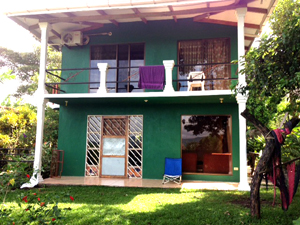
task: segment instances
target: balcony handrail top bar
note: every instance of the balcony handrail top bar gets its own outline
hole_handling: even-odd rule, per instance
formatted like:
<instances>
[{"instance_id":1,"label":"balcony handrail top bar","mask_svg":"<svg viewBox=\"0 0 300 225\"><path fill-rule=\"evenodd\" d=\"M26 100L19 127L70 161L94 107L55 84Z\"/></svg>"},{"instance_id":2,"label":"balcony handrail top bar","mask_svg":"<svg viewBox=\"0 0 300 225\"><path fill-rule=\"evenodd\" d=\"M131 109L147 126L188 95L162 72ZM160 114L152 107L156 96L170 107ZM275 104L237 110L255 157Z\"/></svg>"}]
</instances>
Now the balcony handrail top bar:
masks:
<instances>
[{"instance_id":1,"label":"balcony handrail top bar","mask_svg":"<svg viewBox=\"0 0 300 225\"><path fill-rule=\"evenodd\" d=\"M171 80L174 82L175 81L187 81L191 80L194 81L211 80L236 80L239 78L231 78L227 77L229 78L213 78L197 79L175 79ZM56 85L56 84L60 85L64 85L79 84L99 84L99 82L70 82L66 83L44 83L47 85ZM105 83L128 83L128 81L108 81ZM131 83L136 83L139 81L131 81Z\"/></svg>"},{"instance_id":2,"label":"balcony handrail top bar","mask_svg":"<svg viewBox=\"0 0 300 225\"><path fill-rule=\"evenodd\" d=\"M192 64L175 64L174 67L191 66L197 66L201 65L205 66L214 65L236 65L233 63L228 62L226 63L210 63ZM46 69L46 72L53 71L62 71L79 70L99 70L99 68L97 67L92 67L90 68L73 68L61 69L63 68L57 69ZM140 66L136 66L130 67L126 66L128 67L108 67L108 69L129 69L134 68L134 69L142 67Z\"/></svg>"},{"instance_id":3,"label":"balcony handrail top bar","mask_svg":"<svg viewBox=\"0 0 300 225\"><path fill-rule=\"evenodd\" d=\"M238 80L238 78L233 78L227 77L229 78L225 77L227 78L204 78L200 79L202 78L192 79L193 78L189 79L188 78L186 79L175 79L171 80L174 82L175 81L199 81L206 80L204 81L215 80Z\"/></svg>"},{"instance_id":4,"label":"balcony handrail top bar","mask_svg":"<svg viewBox=\"0 0 300 225\"><path fill-rule=\"evenodd\" d=\"M226 63L205 63L189 64L175 64L174 67L178 67L189 66L206 66L221 65L235 65L235 63L228 62Z\"/></svg>"}]
</instances>

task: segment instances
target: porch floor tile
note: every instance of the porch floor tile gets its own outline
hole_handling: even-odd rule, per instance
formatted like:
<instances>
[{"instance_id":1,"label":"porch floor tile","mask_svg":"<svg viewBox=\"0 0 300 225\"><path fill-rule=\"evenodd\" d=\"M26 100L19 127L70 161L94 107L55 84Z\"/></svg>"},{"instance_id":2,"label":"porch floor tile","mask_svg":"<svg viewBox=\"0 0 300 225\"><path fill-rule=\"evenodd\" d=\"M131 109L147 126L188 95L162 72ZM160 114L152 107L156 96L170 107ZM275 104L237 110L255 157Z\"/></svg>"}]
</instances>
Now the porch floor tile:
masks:
<instances>
[{"instance_id":1,"label":"porch floor tile","mask_svg":"<svg viewBox=\"0 0 300 225\"><path fill-rule=\"evenodd\" d=\"M88 177L78 177L64 176L60 178L48 178L39 184L42 185L68 185L91 186L100 186L123 187L131 187L154 188L175 188L198 189L221 190L238 190L238 184L240 183L234 182L224 182L202 181L184 181L179 185L173 182L162 184L162 180L146 179L130 179L110 178Z\"/></svg>"}]
</instances>

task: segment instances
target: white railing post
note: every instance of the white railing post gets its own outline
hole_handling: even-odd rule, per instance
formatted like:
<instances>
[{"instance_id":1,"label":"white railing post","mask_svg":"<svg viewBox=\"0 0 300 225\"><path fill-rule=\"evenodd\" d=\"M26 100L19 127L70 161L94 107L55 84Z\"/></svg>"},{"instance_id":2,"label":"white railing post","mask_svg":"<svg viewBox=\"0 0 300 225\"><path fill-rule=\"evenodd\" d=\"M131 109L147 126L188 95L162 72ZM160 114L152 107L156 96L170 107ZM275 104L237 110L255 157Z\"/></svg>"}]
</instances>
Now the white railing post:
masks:
<instances>
[{"instance_id":1,"label":"white railing post","mask_svg":"<svg viewBox=\"0 0 300 225\"><path fill-rule=\"evenodd\" d=\"M165 84L164 91L162 92L174 92L174 89L172 83L172 71L175 64L174 60L164 60L163 62L165 69L165 79L166 83Z\"/></svg>"},{"instance_id":2,"label":"white railing post","mask_svg":"<svg viewBox=\"0 0 300 225\"><path fill-rule=\"evenodd\" d=\"M239 111L239 137L240 169L240 180L239 184L238 189L242 191L249 191L250 187L248 182L247 165L247 145L246 128L247 130L246 124L246 120L241 114L246 108L247 94L243 95L239 93L236 98L237 100ZM245 53L244 29L245 16L247 11L246 6L245 8L240 8L236 9L236 14L238 21L237 34L238 32L238 57L239 61L238 68L239 72L244 68L241 61ZM239 74L238 81L238 86L241 87L246 86L246 81L245 74Z\"/></svg>"},{"instance_id":3,"label":"white railing post","mask_svg":"<svg viewBox=\"0 0 300 225\"><path fill-rule=\"evenodd\" d=\"M99 69L100 73L100 85L98 91L97 89L97 93L102 94L107 93L107 88L106 83L107 79L108 63L98 63L97 65Z\"/></svg>"}]
</instances>

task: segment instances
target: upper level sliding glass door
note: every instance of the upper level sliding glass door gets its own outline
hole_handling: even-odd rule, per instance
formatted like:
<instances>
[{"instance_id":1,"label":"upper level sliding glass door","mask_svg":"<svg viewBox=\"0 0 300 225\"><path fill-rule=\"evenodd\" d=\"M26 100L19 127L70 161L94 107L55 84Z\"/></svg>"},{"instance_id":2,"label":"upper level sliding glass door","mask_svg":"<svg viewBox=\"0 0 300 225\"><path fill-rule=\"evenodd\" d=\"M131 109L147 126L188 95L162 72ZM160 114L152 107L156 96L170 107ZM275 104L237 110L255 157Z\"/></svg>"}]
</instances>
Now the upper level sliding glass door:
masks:
<instances>
[{"instance_id":1,"label":"upper level sliding glass door","mask_svg":"<svg viewBox=\"0 0 300 225\"><path fill-rule=\"evenodd\" d=\"M90 60L91 67L96 68L98 63L108 63L109 67L114 68L108 70L107 79L107 88L110 93L121 92L138 92L145 91L142 89L138 89L139 73L139 67L145 65L144 58L144 53L145 45L142 43L136 43L132 44L106 45L92 46L91 49L91 62ZM90 75L90 82L100 82L99 70L91 70ZM94 84L90 84L89 93L95 93L99 87L99 83Z\"/></svg>"}]
</instances>

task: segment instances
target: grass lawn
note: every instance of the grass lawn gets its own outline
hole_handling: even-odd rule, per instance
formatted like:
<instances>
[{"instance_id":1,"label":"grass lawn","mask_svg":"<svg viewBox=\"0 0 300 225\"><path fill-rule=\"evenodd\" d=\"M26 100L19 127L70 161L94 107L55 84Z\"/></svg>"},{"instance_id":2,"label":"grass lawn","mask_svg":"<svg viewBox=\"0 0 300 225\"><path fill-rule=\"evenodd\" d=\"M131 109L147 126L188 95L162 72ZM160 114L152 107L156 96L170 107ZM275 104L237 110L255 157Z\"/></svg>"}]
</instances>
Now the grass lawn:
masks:
<instances>
[{"instance_id":1,"label":"grass lawn","mask_svg":"<svg viewBox=\"0 0 300 225\"><path fill-rule=\"evenodd\" d=\"M184 224L264 224L270 225L279 224L293 224L293 220L300 218L300 190L296 195L288 211L282 211L280 203L279 192L277 189L276 205L272 207L273 195L273 190L271 187L268 192L263 188L261 191L261 197L262 203L261 208L262 216L261 220L251 218L249 206L249 192L225 191L191 190L147 188L121 188L107 187L59 186L54 186L37 189L25 190L16 190L8 194L6 201L6 208L12 207L14 210L11 216L22 212L18 204L20 196L31 196L35 193L43 200L46 196L50 197L50 201L57 199L59 200L58 208L66 208L70 207L73 210L67 211L65 219L61 222L55 220L55 223L74 225L73 224L91 225L89 224L129 224L140 225L138 224L152 225L167 224L165 225ZM72 202L68 199L61 198L60 195L71 194L76 199ZM21 205L31 203L28 200L28 203L22 202Z\"/></svg>"}]
</instances>

